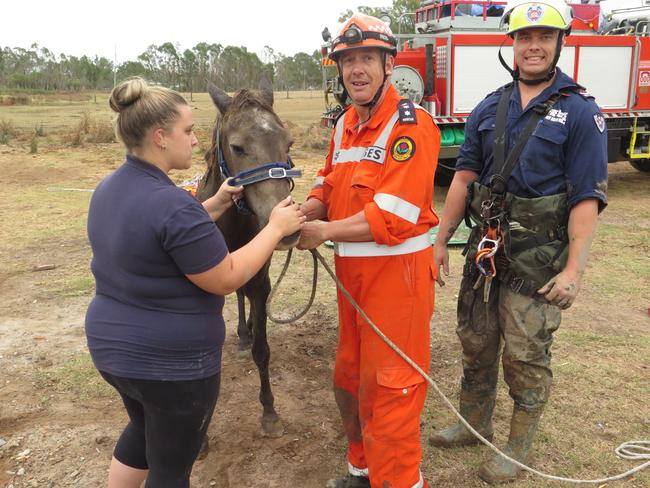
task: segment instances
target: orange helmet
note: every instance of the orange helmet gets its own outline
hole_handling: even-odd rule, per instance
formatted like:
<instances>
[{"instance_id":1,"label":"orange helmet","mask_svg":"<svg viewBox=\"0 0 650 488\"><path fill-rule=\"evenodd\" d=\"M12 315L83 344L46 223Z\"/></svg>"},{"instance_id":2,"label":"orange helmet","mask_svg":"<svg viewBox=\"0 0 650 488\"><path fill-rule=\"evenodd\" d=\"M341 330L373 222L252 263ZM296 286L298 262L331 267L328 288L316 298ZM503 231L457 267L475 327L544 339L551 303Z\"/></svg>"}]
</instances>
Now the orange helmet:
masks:
<instances>
[{"instance_id":1,"label":"orange helmet","mask_svg":"<svg viewBox=\"0 0 650 488\"><path fill-rule=\"evenodd\" d=\"M339 32L338 36L332 41L332 50L329 55L330 59L337 61L342 53L352 49L372 47L379 48L388 52L392 55L396 55L397 51L397 41L388 25L378 18L359 13L356 13L347 20Z\"/></svg>"}]
</instances>

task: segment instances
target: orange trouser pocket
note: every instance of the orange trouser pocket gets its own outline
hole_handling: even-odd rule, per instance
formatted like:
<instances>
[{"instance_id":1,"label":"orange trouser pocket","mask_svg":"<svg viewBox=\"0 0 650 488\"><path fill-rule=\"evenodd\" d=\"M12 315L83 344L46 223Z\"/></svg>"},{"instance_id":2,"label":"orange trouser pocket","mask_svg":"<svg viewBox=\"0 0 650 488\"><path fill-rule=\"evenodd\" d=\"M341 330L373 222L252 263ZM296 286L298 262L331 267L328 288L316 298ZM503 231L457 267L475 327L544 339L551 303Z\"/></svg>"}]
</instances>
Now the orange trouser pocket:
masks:
<instances>
[{"instance_id":1,"label":"orange trouser pocket","mask_svg":"<svg viewBox=\"0 0 650 488\"><path fill-rule=\"evenodd\" d=\"M420 416L426 396L427 386L423 377L409 365L408 367L381 367L376 370L377 389L372 416L364 430L364 442L372 486L389 486L397 488L409 488L416 485L420 478L421 449L420 444Z\"/></svg>"},{"instance_id":2,"label":"orange trouser pocket","mask_svg":"<svg viewBox=\"0 0 650 488\"><path fill-rule=\"evenodd\" d=\"M419 436L420 414L423 404L422 391L427 392L424 378L411 367L407 367L386 367L377 369L377 397L375 401L373 416L378 422L378 428L374 433L376 438L400 439L414 435Z\"/></svg>"}]
</instances>

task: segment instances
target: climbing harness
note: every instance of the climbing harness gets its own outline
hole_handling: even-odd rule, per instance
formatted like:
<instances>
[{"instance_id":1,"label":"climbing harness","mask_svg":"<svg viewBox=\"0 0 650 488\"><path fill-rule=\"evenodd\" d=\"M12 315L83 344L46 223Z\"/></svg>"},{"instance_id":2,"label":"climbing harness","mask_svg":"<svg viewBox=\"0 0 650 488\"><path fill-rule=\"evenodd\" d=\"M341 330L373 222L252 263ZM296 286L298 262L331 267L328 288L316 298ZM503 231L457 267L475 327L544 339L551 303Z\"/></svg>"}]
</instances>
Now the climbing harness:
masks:
<instances>
[{"instance_id":1,"label":"climbing harness","mask_svg":"<svg viewBox=\"0 0 650 488\"><path fill-rule=\"evenodd\" d=\"M465 216L467 226L472 227L470 215L474 216L478 223L478 235L473 234L478 241L477 249L471 264L478 271L474 285L476 291L483 285L484 302L488 303L493 278L513 280L512 273L507 269L511 259L511 244L510 231L514 222L510 222L512 216L507 189L507 183L519 159L520 155L541 119L546 116L559 98L562 92L554 94L545 101L534 106L530 117L512 150L506 155L507 140L506 121L511 95L514 89L514 82L504 87L499 99L496 114L494 148L494 163L495 171L485 188L488 193L469 191ZM471 212L472 200L477 196L483 198L476 210L480 215ZM515 276L517 292L521 290L524 281ZM537 287L532 289L532 296L535 292ZM532 287L528 286L526 292Z\"/></svg>"}]
</instances>

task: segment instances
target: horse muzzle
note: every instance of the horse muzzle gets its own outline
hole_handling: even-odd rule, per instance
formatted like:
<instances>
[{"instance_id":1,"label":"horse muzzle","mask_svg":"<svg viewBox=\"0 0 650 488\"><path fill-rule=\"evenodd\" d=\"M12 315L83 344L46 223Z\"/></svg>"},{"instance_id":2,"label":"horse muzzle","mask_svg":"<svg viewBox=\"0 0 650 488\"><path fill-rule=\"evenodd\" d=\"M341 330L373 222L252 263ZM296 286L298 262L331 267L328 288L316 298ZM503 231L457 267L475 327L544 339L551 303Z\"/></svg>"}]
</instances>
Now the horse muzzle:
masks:
<instances>
[{"instance_id":1,"label":"horse muzzle","mask_svg":"<svg viewBox=\"0 0 650 488\"><path fill-rule=\"evenodd\" d=\"M293 248L297 245L300 235L299 231L291 235L284 237L278 244L275 249L281 251L288 250Z\"/></svg>"}]
</instances>

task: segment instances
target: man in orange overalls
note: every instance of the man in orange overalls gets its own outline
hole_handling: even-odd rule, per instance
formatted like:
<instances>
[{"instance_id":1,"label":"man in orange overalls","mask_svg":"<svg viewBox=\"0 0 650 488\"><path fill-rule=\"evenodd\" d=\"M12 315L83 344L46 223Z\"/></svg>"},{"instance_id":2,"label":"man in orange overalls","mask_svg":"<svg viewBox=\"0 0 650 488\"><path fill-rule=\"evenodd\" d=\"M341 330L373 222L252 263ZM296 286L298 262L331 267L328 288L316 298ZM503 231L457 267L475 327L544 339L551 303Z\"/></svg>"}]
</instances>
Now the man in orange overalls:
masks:
<instances>
[{"instance_id":1,"label":"man in orange overalls","mask_svg":"<svg viewBox=\"0 0 650 488\"><path fill-rule=\"evenodd\" d=\"M385 23L373 17L355 14L347 21L334 41L331 57L337 64L340 77L353 103L337 120L324 169L319 171L315 186L301 208L309 220L303 228L298 248L311 250L327 240L335 241L335 273L363 310L386 335L424 370L429 371L430 353L429 325L434 306L434 272L429 230L439 222L432 208L433 182L440 144L440 133L428 113L408 100L401 99L390 82L396 51L396 40ZM422 488L428 486L421 473L420 418L426 395L426 380L382 341L339 291L338 299L340 328L334 375L334 390L348 440L348 473L344 478L327 482L329 488Z\"/></svg>"}]
</instances>

